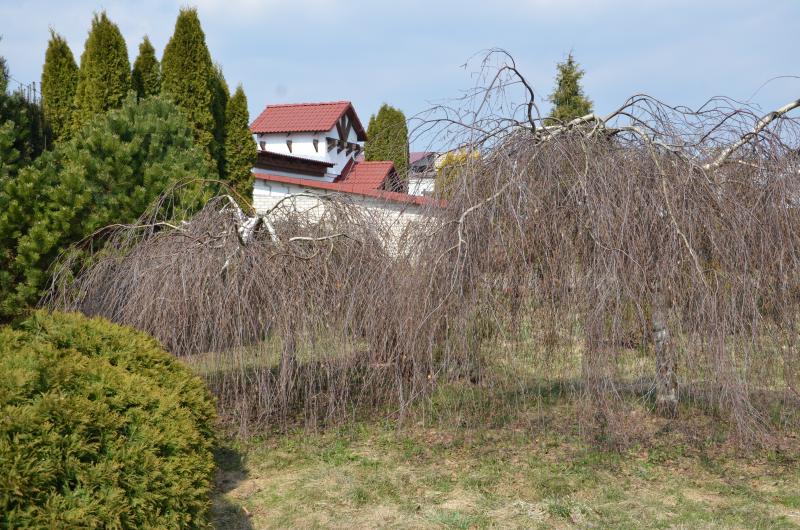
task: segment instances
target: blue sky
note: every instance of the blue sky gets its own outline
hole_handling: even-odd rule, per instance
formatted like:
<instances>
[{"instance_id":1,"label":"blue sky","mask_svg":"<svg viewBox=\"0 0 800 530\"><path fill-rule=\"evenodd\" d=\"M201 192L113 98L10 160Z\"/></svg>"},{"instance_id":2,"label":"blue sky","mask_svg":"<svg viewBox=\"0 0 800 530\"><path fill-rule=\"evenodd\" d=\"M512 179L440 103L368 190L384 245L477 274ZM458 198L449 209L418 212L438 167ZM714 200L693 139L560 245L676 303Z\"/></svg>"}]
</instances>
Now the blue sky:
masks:
<instances>
[{"instance_id":1,"label":"blue sky","mask_svg":"<svg viewBox=\"0 0 800 530\"><path fill-rule=\"evenodd\" d=\"M220 64L231 87L241 82L249 99L251 118L268 103L351 99L364 122L385 101L412 115L443 99L454 97L472 85L470 69L461 66L479 50L498 46L510 51L542 99L552 90L555 66L571 49L586 72L583 85L600 113L611 111L633 93L646 92L669 103L697 106L716 94L751 101L768 110L800 96L800 80L792 77L774 80L759 90L763 83L777 76L800 76L800 1L602 0L379 1L289 0L195 0L213 58ZM105 9L122 30L132 61L144 34L149 35L159 55L171 34L179 7L187 3L163 0L113 1L70 0L64 1L0 0L0 52L8 61L12 77L24 82L39 81L50 26L66 37L78 61L94 11Z\"/></svg>"}]
</instances>

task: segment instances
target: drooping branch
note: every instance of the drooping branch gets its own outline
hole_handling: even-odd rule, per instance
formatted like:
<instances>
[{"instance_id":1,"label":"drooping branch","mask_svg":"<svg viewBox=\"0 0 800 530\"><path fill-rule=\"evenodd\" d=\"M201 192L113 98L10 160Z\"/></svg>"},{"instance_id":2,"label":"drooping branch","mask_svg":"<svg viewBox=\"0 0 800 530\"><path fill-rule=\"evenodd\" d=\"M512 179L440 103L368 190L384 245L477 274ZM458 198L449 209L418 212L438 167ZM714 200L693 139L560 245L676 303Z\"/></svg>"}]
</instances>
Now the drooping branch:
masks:
<instances>
[{"instance_id":1,"label":"drooping branch","mask_svg":"<svg viewBox=\"0 0 800 530\"><path fill-rule=\"evenodd\" d=\"M703 169L707 170L716 169L722 166L729 158L734 153L743 146L756 137L769 125L774 121L779 119L792 110L796 108L800 107L800 98L785 105L779 109L769 113L759 120L753 130L741 136L739 140L723 150L716 159L704 165Z\"/></svg>"}]
</instances>

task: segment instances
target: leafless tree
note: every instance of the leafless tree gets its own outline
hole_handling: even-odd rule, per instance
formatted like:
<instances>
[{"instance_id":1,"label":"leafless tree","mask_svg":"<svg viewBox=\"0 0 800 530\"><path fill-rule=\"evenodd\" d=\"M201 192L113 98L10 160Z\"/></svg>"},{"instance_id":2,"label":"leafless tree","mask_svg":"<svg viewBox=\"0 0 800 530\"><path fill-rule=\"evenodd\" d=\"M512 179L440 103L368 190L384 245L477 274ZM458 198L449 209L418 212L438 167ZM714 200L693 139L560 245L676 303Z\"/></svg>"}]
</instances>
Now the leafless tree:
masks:
<instances>
[{"instance_id":1,"label":"leafless tree","mask_svg":"<svg viewBox=\"0 0 800 530\"><path fill-rule=\"evenodd\" d=\"M798 124L790 114L800 100L768 114L726 98L715 98L697 110L671 106L645 95L633 96L608 116L588 115L560 125L544 125L534 91L507 52L492 49L481 58L474 90L417 118L414 132L481 155L467 160L446 200L430 201L426 217L398 237L383 220L339 197L327 197L321 213L299 214L289 199L267 213L243 212L229 196L219 196L185 223L164 219L160 205L134 225L114 228L82 243L82 250L104 241L96 252L72 252L59 266L47 305L98 314L148 331L205 373L226 415L236 418L243 433L252 425L283 425L299 416L310 424L349 417L365 406L404 418L410 406L443 381L460 380L483 386L488 351L502 347L496 337L532 336L529 354L546 366L557 356L580 358L579 395L591 421L613 434L629 409L626 394L640 395L664 415L675 418L686 396L696 397L730 423L740 440L761 441L771 431L764 396L797 402L800 215L798 208ZM644 350L651 359L648 378L632 380L621 374L624 351ZM550 350L544 337L560 337L567 347Z\"/></svg>"}]
</instances>

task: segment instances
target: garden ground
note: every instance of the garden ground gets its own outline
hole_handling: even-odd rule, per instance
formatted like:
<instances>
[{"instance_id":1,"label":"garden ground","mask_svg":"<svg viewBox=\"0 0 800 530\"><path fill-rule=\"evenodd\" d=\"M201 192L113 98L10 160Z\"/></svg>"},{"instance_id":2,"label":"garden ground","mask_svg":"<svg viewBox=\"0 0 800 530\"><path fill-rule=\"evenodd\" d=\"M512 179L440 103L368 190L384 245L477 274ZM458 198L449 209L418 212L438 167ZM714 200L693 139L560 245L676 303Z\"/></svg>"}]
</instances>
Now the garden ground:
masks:
<instances>
[{"instance_id":1,"label":"garden ground","mask_svg":"<svg viewBox=\"0 0 800 530\"><path fill-rule=\"evenodd\" d=\"M604 449L569 428L558 427L558 406L551 403L553 414L537 414L537 418L550 418L536 425L519 421L482 428L410 426L399 429L392 423L360 423L315 434L303 431L242 442L230 441L218 453L217 493L214 500L214 521L218 528L636 528L800 528L800 470L795 459L782 451L744 452L715 438L713 422L705 424L708 433L677 432L664 420L650 443L619 450Z\"/></svg>"}]
</instances>

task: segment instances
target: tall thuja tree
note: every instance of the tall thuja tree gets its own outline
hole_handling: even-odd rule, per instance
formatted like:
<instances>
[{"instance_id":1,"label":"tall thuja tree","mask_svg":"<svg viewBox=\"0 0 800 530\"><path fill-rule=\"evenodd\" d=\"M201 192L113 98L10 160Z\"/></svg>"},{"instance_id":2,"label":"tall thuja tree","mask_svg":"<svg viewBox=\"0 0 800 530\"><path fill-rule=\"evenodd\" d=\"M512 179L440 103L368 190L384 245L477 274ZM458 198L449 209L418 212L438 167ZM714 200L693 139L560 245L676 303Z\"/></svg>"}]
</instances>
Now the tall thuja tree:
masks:
<instances>
[{"instance_id":1,"label":"tall thuja tree","mask_svg":"<svg viewBox=\"0 0 800 530\"><path fill-rule=\"evenodd\" d=\"M94 16L81 61L76 92L72 131L75 132L85 125L96 115L121 106L131 86L130 74L131 70L126 44L116 24L110 21L105 12Z\"/></svg>"},{"instance_id":2,"label":"tall thuja tree","mask_svg":"<svg viewBox=\"0 0 800 530\"><path fill-rule=\"evenodd\" d=\"M131 95L120 109L111 111L88 124L71 139L46 152L32 165L21 170L18 177L0 182L0 273L0 320L13 317L38 300L49 279L49 267L60 253L96 230L113 223L126 223L135 221L165 189L175 182L188 182L176 206L192 208L203 202L203 191L198 179L216 178L216 171L209 163L204 150L195 146L191 127L173 103L157 96L138 101Z\"/></svg>"},{"instance_id":3,"label":"tall thuja tree","mask_svg":"<svg viewBox=\"0 0 800 530\"><path fill-rule=\"evenodd\" d=\"M78 78L78 68L72 52L64 38L51 30L51 35L46 52L44 66L41 79L42 102L45 119L50 129L51 137L54 141L67 138L72 124L72 116Z\"/></svg>"},{"instance_id":4,"label":"tall thuja tree","mask_svg":"<svg viewBox=\"0 0 800 530\"><path fill-rule=\"evenodd\" d=\"M226 115L227 105L230 98L230 91L220 66L215 64L214 69L214 76L212 82L213 93L212 106L212 113L214 117L214 137L216 148L214 155L220 176L224 176L226 135Z\"/></svg>"},{"instance_id":5,"label":"tall thuja tree","mask_svg":"<svg viewBox=\"0 0 800 530\"><path fill-rule=\"evenodd\" d=\"M249 116L246 96L240 84L227 104L226 113L225 158L225 180L242 196L248 200L252 200L253 177L251 171L257 155L256 145L249 127Z\"/></svg>"},{"instance_id":6,"label":"tall thuja tree","mask_svg":"<svg viewBox=\"0 0 800 530\"><path fill-rule=\"evenodd\" d=\"M193 129L197 144L207 152L211 160L218 162L221 149L215 134L218 130L214 110L219 88L217 75L207 47L196 9L184 8L180 12L176 21L174 32L165 48L162 59L161 93L174 102L188 119Z\"/></svg>"},{"instance_id":7,"label":"tall thuja tree","mask_svg":"<svg viewBox=\"0 0 800 530\"><path fill-rule=\"evenodd\" d=\"M134 63L131 76L133 89L136 93L137 97L141 99L155 95L160 92L160 65L155 54L155 49L146 35L139 47L139 53Z\"/></svg>"},{"instance_id":8,"label":"tall thuja tree","mask_svg":"<svg viewBox=\"0 0 800 530\"><path fill-rule=\"evenodd\" d=\"M556 86L554 92L550 95L549 100L553 106L550 119L546 120L547 124L554 124L566 122L578 117L584 116L592 112L592 102L584 93L580 82L585 73L579 66L570 52L566 61L557 64Z\"/></svg>"},{"instance_id":9,"label":"tall thuja tree","mask_svg":"<svg viewBox=\"0 0 800 530\"><path fill-rule=\"evenodd\" d=\"M403 112L384 103L376 115L371 116L368 127L367 135L368 139L365 146L365 160L370 161L392 161L398 174L403 182L400 189L407 189L406 178L409 165L409 153L408 130L405 116Z\"/></svg>"}]
</instances>

